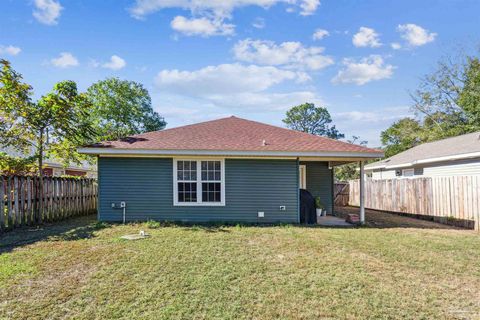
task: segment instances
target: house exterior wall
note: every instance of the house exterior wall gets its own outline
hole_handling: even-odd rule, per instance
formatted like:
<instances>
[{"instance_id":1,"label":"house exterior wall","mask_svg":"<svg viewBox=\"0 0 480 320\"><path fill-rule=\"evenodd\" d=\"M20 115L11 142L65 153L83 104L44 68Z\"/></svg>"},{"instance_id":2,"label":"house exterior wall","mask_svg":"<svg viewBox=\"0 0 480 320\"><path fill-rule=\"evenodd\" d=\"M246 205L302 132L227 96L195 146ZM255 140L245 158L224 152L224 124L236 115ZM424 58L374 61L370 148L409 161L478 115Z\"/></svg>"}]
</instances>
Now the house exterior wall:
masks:
<instances>
[{"instance_id":1,"label":"house exterior wall","mask_svg":"<svg viewBox=\"0 0 480 320\"><path fill-rule=\"evenodd\" d=\"M393 179L397 178L395 174L395 170L385 170L377 169L372 171L368 170L368 172L366 169L367 174L370 172L372 172L372 179Z\"/></svg>"},{"instance_id":2,"label":"house exterior wall","mask_svg":"<svg viewBox=\"0 0 480 320\"><path fill-rule=\"evenodd\" d=\"M312 162L308 161L309 162L301 162L302 165L306 165L306 182L307 190L315 197L319 196L326 208L327 212L331 214L333 211L333 170L329 169L328 162L322 162L316 161Z\"/></svg>"},{"instance_id":3,"label":"house exterior wall","mask_svg":"<svg viewBox=\"0 0 480 320\"><path fill-rule=\"evenodd\" d=\"M471 159L454 161L447 163L441 163L437 165L429 166L424 166L424 176L432 176L430 177L439 176L478 175L480 175L480 158L476 159Z\"/></svg>"},{"instance_id":4,"label":"house exterior wall","mask_svg":"<svg viewBox=\"0 0 480 320\"><path fill-rule=\"evenodd\" d=\"M218 221L259 222L288 222L295 223L299 221L298 208L299 203L298 182L298 164L296 160L225 159L225 206L173 206L173 158L108 158L100 157L98 162L99 178L99 221L122 221L122 210L112 208L111 203L126 202L126 220L130 221L141 220L161 220L199 222ZM264 212L264 218L258 218L258 211ZM280 210L280 206L285 206L286 210Z\"/></svg>"},{"instance_id":5,"label":"house exterior wall","mask_svg":"<svg viewBox=\"0 0 480 320\"><path fill-rule=\"evenodd\" d=\"M71 167L65 168L61 166L52 166L47 164L44 170L44 174L48 176L51 176L58 177L66 175L71 176L77 176L91 178L97 178L97 171L95 170L90 169L82 168Z\"/></svg>"},{"instance_id":6,"label":"house exterior wall","mask_svg":"<svg viewBox=\"0 0 480 320\"><path fill-rule=\"evenodd\" d=\"M420 166L405 167L398 170L415 168L415 175L412 177L429 177L452 176L459 176L480 175L480 157L475 159L471 159L442 162ZM395 173L395 169L385 170L375 169L377 170L369 170L372 174L372 179L388 179L403 178L401 177L397 177Z\"/></svg>"}]
</instances>

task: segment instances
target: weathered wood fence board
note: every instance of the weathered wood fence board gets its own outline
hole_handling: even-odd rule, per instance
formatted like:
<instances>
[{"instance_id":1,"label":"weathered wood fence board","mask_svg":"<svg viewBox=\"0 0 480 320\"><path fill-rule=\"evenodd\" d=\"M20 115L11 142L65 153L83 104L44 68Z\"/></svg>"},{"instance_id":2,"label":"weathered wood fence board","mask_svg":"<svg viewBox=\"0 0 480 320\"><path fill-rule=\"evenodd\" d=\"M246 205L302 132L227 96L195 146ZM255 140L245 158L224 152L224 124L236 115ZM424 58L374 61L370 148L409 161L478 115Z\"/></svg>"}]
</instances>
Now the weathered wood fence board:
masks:
<instances>
[{"instance_id":1,"label":"weathered wood fence board","mask_svg":"<svg viewBox=\"0 0 480 320\"><path fill-rule=\"evenodd\" d=\"M467 176L435 177L408 179L375 180L369 179L365 181L365 207L372 209L412 214L422 216L429 216L440 222L447 220L465 220L465 226L470 226L474 223L475 229L480 230L480 175ZM359 180L349 181L349 205L359 206Z\"/></svg>"},{"instance_id":2,"label":"weathered wood fence board","mask_svg":"<svg viewBox=\"0 0 480 320\"><path fill-rule=\"evenodd\" d=\"M347 182L338 182L334 184L334 204L337 206L344 206L348 205L349 197L349 183Z\"/></svg>"},{"instance_id":3,"label":"weathered wood fence board","mask_svg":"<svg viewBox=\"0 0 480 320\"><path fill-rule=\"evenodd\" d=\"M40 188L40 180L38 177L8 176L0 176L0 232L3 231L27 225L31 226L44 222L51 222L64 219L68 217L95 213L97 208L97 182L93 179L85 179L50 177L43 177L43 188Z\"/></svg>"}]
</instances>

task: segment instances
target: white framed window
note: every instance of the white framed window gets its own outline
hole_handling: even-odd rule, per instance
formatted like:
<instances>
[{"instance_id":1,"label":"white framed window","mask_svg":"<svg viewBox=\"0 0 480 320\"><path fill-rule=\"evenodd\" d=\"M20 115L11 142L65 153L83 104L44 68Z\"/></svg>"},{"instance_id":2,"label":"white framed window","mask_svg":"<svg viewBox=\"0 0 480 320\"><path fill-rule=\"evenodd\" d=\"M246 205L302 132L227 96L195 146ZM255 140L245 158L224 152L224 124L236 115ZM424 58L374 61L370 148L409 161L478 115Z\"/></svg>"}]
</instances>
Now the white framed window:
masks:
<instances>
[{"instance_id":1,"label":"white framed window","mask_svg":"<svg viewBox=\"0 0 480 320\"><path fill-rule=\"evenodd\" d=\"M414 169L403 169L402 172L402 176L407 177L413 177L414 175Z\"/></svg>"},{"instance_id":2,"label":"white framed window","mask_svg":"<svg viewBox=\"0 0 480 320\"><path fill-rule=\"evenodd\" d=\"M206 158L204 159L174 159L173 168L173 178L174 206L225 206L225 170L224 159Z\"/></svg>"}]
</instances>

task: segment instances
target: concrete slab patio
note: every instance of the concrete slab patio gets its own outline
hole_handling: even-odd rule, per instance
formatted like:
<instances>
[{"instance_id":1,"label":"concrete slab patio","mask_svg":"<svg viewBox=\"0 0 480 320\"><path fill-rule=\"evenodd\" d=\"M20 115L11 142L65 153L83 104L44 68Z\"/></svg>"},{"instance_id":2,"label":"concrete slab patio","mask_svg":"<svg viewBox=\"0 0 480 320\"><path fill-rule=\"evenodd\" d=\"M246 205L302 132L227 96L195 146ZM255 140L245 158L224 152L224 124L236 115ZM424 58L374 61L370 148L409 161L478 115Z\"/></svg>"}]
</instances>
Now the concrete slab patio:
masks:
<instances>
[{"instance_id":1,"label":"concrete slab patio","mask_svg":"<svg viewBox=\"0 0 480 320\"><path fill-rule=\"evenodd\" d=\"M442 224L436 222L418 219L397 214L374 210L366 209L366 226L372 228L406 228L429 229L456 229L461 230L461 228L453 226ZM356 207L335 207L335 215L341 219L346 217L349 214L358 214L360 208Z\"/></svg>"},{"instance_id":2,"label":"concrete slab patio","mask_svg":"<svg viewBox=\"0 0 480 320\"><path fill-rule=\"evenodd\" d=\"M318 218L317 219L317 224L321 226L332 227L354 227L354 225L345 221L346 220L335 216L323 216Z\"/></svg>"}]
</instances>

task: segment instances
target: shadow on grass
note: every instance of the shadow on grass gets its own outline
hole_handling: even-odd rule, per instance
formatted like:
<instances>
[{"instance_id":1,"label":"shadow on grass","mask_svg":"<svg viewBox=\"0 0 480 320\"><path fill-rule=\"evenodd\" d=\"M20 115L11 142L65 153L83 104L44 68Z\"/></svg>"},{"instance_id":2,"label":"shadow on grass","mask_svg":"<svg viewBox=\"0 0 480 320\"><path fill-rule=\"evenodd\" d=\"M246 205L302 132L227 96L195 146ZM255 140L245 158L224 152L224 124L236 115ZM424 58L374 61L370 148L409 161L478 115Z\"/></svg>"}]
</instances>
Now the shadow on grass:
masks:
<instances>
[{"instance_id":1,"label":"shadow on grass","mask_svg":"<svg viewBox=\"0 0 480 320\"><path fill-rule=\"evenodd\" d=\"M40 226L20 228L0 235L0 254L11 251L17 248L37 242L46 240L53 241L75 241L75 240L92 238L95 231L108 227L110 225L108 224L96 221L96 215L92 215L90 216L85 216L72 218L67 220L50 223L46 223Z\"/></svg>"},{"instance_id":2,"label":"shadow on grass","mask_svg":"<svg viewBox=\"0 0 480 320\"><path fill-rule=\"evenodd\" d=\"M41 226L20 228L0 235L0 254L11 251L17 248L37 242L46 240L51 241L73 241L81 239L88 239L94 237L95 231L111 226L120 225L120 223L110 223L98 222L95 215L78 217L53 223L46 223ZM210 233L221 232L226 233L231 232L232 228L241 228L252 227L261 228L272 227L299 228L323 228L352 229L352 227L309 225L302 224L270 223L263 223L209 222L204 223L196 222L158 221L151 221L143 222L148 229L153 229L167 227L175 227L194 232L205 232ZM395 228L430 229L451 229L462 230L462 228L385 212L370 210L366 210L366 226L359 227L362 228L374 228L378 229ZM350 213L358 214L358 208L350 207L342 207L335 210L338 217L344 217ZM128 222L135 224L138 222ZM354 228L360 228L356 225Z\"/></svg>"},{"instance_id":3,"label":"shadow on grass","mask_svg":"<svg viewBox=\"0 0 480 320\"><path fill-rule=\"evenodd\" d=\"M172 221L162 221L150 220L145 223L148 229L155 229L169 227L176 227L181 228L185 230L192 231L201 231L210 233L219 232L231 232L226 228L236 225L231 223L211 222L200 223L198 222L194 222L188 223L190 222Z\"/></svg>"},{"instance_id":4,"label":"shadow on grass","mask_svg":"<svg viewBox=\"0 0 480 320\"><path fill-rule=\"evenodd\" d=\"M198 232L206 232L210 233L221 232L228 233L232 231L232 229L251 228L269 228L273 227L294 228L345 228L349 229L357 227L355 226L325 226L313 224L286 223L278 222L265 223L255 222L235 222L231 221L217 222L195 222L173 221L155 221L151 220L146 222L147 228L152 229L171 227L180 228L187 231Z\"/></svg>"},{"instance_id":5,"label":"shadow on grass","mask_svg":"<svg viewBox=\"0 0 480 320\"><path fill-rule=\"evenodd\" d=\"M388 228L401 228L424 229L444 229L465 230L469 229L452 225L444 224L432 221L426 217L414 217L397 213L366 209L366 215L365 213L366 223L365 228L387 229ZM335 207L335 215L341 218L345 218L349 214L359 214L359 208L355 207Z\"/></svg>"}]
</instances>

